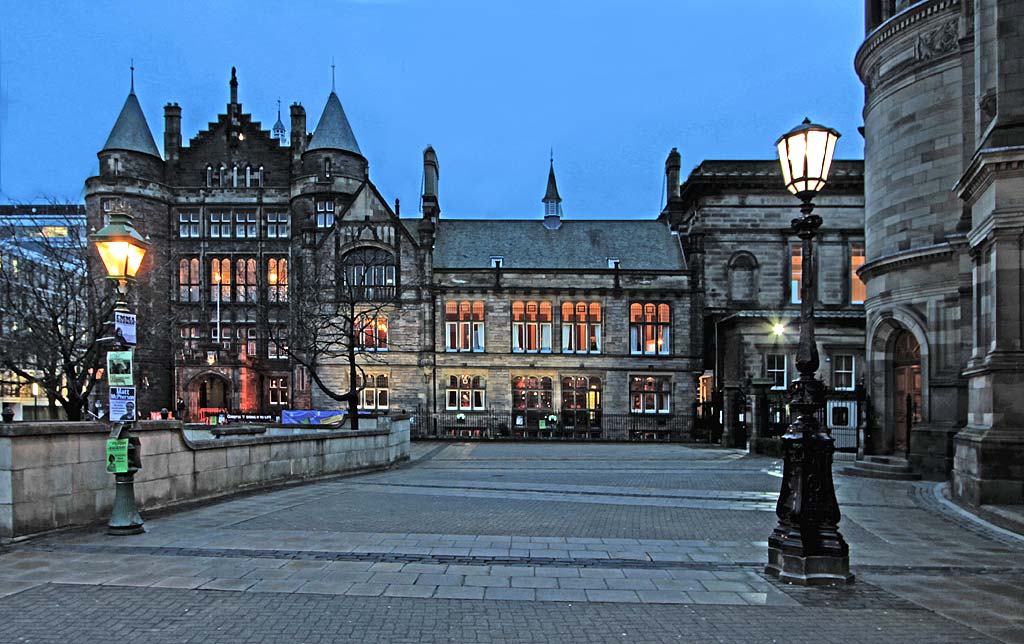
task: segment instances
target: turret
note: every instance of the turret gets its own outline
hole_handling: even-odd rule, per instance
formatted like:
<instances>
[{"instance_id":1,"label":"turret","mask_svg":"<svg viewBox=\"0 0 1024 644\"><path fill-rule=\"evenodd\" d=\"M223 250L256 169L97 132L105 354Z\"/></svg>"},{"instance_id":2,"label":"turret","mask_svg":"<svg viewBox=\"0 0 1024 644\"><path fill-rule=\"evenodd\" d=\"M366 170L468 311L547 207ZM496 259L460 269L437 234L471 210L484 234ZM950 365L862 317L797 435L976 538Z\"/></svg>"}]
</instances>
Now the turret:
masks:
<instances>
[{"instance_id":1,"label":"turret","mask_svg":"<svg viewBox=\"0 0 1024 644\"><path fill-rule=\"evenodd\" d=\"M339 98L333 90L329 96L324 109L302 158L303 173L314 174L327 180L337 176L350 178L362 181L368 177L368 168L367 163L361 152Z\"/></svg>"},{"instance_id":2,"label":"turret","mask_svg":"<svg viewBox=\"0 0 1024 644\"><path fill-rule=\"evenodd\" d=\"M133 72L130 92L104 145L98 154L100 162L100 177L128 176L157 180L163 180L163 162L137 97L134 92Z\"/></svg>"},{"instance_id":3,"label":"turret","mask_svg":"<svg viewBox=\"0 0 1024 644\"><path fill-rule=\"evenodd\" d=\"M164 136L164 153L167 161L174 162L178 160L182 143L181 134L181 107L176 103L168 103L164 108L165 127Z\"/></svg>"},{"instance_id":4,"label":"turret","mask_svg":"<svg viewBox=\"0 0 1024 644\"><path fill-rule=\"evenodd\" d=\"M272 138L278 141L279 145L284 145L286 141L286 131L281 119L281 112L280 107L281 103L279 98L277 104L277 119L272 128Z\"/></svg>"}]
</instances>

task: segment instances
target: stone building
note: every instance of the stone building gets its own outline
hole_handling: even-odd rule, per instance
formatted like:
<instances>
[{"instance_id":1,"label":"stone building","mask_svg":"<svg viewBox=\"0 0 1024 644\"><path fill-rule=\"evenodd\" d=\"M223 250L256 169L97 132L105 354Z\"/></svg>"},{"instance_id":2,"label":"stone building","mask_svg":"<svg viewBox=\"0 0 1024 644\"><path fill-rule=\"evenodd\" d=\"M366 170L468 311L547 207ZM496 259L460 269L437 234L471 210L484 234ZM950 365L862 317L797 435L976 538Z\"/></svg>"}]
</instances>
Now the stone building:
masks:
<instances>
[{"instance_id":1,"label":"stone building","mask_svg":"<svg viewBox=\"0 0 1024 644\"><path fill-rule=\"evenodd\" d=\"M866 37L856 56L856 68L865 86L865 209L867 262L860 272L867 288L868 382L883 428L875 446L877 450L904 453L928 476L940 478L952 473L954 496L967 503L1023 502L1024 492L1024 410L1019 397L1024 388L1024 334L1022 328L1021 234L1024 229L1022 161L1024 156L1024 39L1021 35L1024 7L1022 0L896 0L869 0L866 4Z\"/></svg>"},{"instance_id":2,"label":"stone building","mask_svg":"<svg viewBox=\"0 0 1024 644\"><path fill-rule=\"evenodd\" d=\"M723 424L723 444L743 445L745 438L738 434L740 418L746 418L746 400L754 392L750 383L759 377L780 396L797 376L795 358L799 335L801 249L789 222L799 214L798 204L785 189L777 160L705 160L695 168L677 190L672 191L663 217L677 230L687 252L687 262L700 281L695 286L694 315L702 317L695 335L703 354L703 370L699 384L700 399L707 402L718 391ZM864 260L862 161L835 161L827 187L815 201L815 212L825 219L814 248L817 265L816 337L821 358L820 379L837 390L852 391L863 377L864 341L864 286L856 272ZM856 428L859 414L854 413L827 414L842 427ZM669 186L678 186L678 153L669 156Z\"/></svg>"},{"instance_id":3,"label":"stone building","mask_svg":"<svg viewBox=\"0 0 1024 644\"><path fill-rule=\"evenodd\" d=\"M551 414L582 424L600 424L604 415L644 414L684 428L690 417L699 352L691 334L691 278L677 237L665 220L564 221L552 164L542 216L519 220L459 220L440 217L438 158L432 148L425 150L422 217L401 219L370 180L368 167L337 95L332 91L312 134L307 134L305 109L291 105L291 136L286 145L280 117L270 133L242 110L233 69L226 112L183 146L179 105L166 105L163 156L157 148L133 89L100 155L100 173L85 182L89 224L100 228L105 212L121 200L133 210L136 226L154 244L139 274L139 326L155 325L164 332L137 350L140 410L155 410L182 400L192 420L220 410L272 416L287 408L342 409L345 405L329 394L347 391L354 377L360 389L359 406L366 411L419 410L473 415L498 410L511 412L514 425L538 427ZM355 347L357 370L337 356L310 373L286 347L309 312L297 304L302 276L313 274L355 290L360 319L373 312Z\"/></svg>"}]
</instances>

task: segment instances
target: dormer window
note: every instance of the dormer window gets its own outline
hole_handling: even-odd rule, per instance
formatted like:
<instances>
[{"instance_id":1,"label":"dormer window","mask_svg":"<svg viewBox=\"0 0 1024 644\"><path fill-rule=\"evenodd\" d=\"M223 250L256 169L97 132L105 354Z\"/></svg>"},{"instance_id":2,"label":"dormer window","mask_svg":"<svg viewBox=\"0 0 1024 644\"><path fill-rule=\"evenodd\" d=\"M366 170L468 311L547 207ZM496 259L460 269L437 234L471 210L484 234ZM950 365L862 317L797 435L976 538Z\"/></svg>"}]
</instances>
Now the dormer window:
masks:
<instances>
[{"instance_id":1,"label":"dormer window","mask_svg":"<svg viewBox=\"0 0 1024 644\"><path fill-rule=\"evenodd\" d=\"M617 257L607 257L607 265L609 269L616 269L620 268L620 259Z\"/></svg>"},{"instance_id":2,"label":"dormer window","mask_svg":"<svg viewBox=\"0 0 1024 644\"><path fill-rule=\"evenodd\" d=\"M504 260L503 256L490 256L490 268L502 268Z\"/></svg>"}]
</instances>

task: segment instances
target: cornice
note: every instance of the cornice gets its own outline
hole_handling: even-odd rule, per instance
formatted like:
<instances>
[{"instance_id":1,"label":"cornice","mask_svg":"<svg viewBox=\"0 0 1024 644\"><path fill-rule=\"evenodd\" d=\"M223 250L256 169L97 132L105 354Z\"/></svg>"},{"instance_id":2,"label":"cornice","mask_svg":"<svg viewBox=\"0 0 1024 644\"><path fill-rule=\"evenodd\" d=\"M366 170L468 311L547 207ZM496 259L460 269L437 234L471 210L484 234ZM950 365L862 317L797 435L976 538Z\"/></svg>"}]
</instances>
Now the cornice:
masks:
<instances>
[{"instance_id":1,"label":"cornice","mask_svg":"<svg viewBox=\"0 0 1024 644\"><path fill-rule=\"evenodd\" d=\"M857 271L861 279L865 281L896 269L915 265L932 263L939 259L952 257L962 246L966 246L967 242L965 235L947 236L947 241L937 244L912 249L881 257L865 264Z\"/></svg>"},{"instance_id":2,"label":"cornice","mask_svg":"<svg viewBox=\"0 0 1024 644\"><path fill-rule=\"evenodd\" d=\"M983 148L975 154L969 166L954 187L960 199L970 204L976 195L989 185L997 174L1024 174L1024 145L998 148Z\"/></svg>"}]
</instances>

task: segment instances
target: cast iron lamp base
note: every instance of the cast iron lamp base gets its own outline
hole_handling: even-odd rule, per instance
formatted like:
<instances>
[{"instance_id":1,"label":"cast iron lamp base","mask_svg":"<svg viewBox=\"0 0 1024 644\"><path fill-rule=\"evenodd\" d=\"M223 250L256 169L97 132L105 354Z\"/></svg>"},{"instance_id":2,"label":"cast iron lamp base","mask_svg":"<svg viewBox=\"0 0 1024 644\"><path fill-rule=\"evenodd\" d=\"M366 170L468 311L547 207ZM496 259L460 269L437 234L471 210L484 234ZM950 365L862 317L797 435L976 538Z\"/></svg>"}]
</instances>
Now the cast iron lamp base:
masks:
<instances>
[{"instance_id":1,"label":"cast iron lamp base","mask_svg":"<svg viewBox=\"0 0 1024 644\"><path fill-rule=\"evenodd\" d=\"M134 491L134 473L116 474L115 498L111 517L108 523L108 534L122 536L140 534L145 532L144 523L136 507Z\"/></svg>"}]
</instances>

